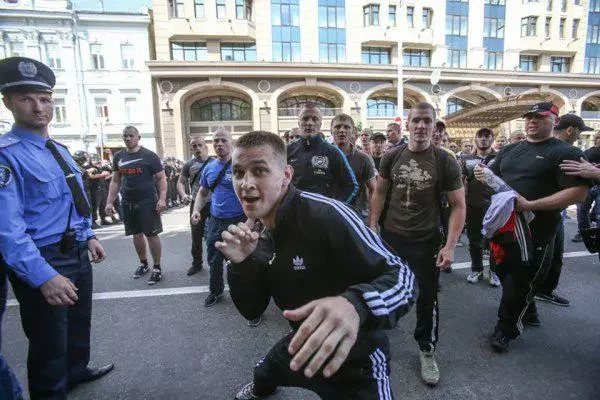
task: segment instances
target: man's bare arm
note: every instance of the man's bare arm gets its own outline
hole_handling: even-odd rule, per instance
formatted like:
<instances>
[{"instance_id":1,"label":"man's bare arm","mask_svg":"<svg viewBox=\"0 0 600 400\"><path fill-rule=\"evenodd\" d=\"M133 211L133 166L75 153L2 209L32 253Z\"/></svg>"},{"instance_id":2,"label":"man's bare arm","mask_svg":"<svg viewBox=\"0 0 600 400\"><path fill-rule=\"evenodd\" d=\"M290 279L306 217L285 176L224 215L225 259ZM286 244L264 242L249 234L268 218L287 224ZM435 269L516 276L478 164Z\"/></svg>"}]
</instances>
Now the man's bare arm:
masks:
<instances>
[{"instance_id":1,"label":"man's bare arm","mask_svg":"<svg viewBox=\"0 0 600 400\"><path fill-rule=\"evenodd\" d=\"M116 199L117 194L119 191L121 186L122 180L120 173L118 171L114 171L112 175L112 179L110 184L109 187L109 192L107 198L107 205L112 205Z\"/></svg>"},{"instance_id":2,"label":"man's bare arm","mask_svg":"<svg viewBox=\"0 0 600 400\"><path fill-rule=\"evenodd\" d=\"M185 188L188 184L188 179L182 174L180 174L177 184L177 190L182 199L184 199L188 198L188 196L185 191Z\"/></svg>"},{"instance_id":3,"label":"man's bare arm","mask_svg":"<svg viewBox=\"0 0 600 400\"><path fill-rule=\"evenodd\" d=\"M376 186L370 201L369 225L374 231L377 227L379 218L383 210L385 199L390 184L389 180L378 176Z\"/></svg>"},{"instance_id":4,"label":"man's bare arm","mask_svg":"<svg viewBox=\"0 0 600 400\"><path fill-rule=\"evenodd\" d=\"M540 199L528 201L520 195L517 199L517 209L523 211L550 210L555 210L559 209L561 210L573 204L583 202L587 196L588 188L587 186L582 185L566 188L552 195Z\"/></svg>"}]
</instances>

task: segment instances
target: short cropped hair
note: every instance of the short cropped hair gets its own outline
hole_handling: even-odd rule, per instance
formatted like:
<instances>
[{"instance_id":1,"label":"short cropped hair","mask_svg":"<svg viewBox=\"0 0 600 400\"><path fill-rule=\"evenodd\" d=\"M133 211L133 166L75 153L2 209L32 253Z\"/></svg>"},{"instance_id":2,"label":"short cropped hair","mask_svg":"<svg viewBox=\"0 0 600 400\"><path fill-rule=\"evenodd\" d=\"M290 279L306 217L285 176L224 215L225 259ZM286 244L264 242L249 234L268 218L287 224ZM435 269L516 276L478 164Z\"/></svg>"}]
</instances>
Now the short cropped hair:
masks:
<instances>
[{"instance_id":1,"label":"short cropped hair","mask_svg":"<svg viewBox=\"0 0 600 400\"><path fill-rule=\"evenodd\" d=\"M285 143L279 135L265 131L252 131L241 136L235 143L234 147L240 149L248 149L261 146L268 146L272 149L283 169L287 164L287 152Z\"/></svg>"},{"instance_id":2,"label":"short cropped hair","mask_svg":"<svg viewBox=\"0 0 600 400\"><path fill-rule=\"evenodd\" d=\"M354 123L354 121L352 117L346 114L342 113L338 114L337 113L331 121L331 128L333 128L335 120L336 121L349 121L351 126L353 130L353 134L356 134L356 127Z\"/></svg>"},{"instance_id":3,"label":"short cropped hair","mask_svg":"<svg viewBox=\"0 0 600 400\"><path fill-rule=\"evenodd\" d=\"M123 134L128 133L133 133L140 137L142 137L141 136L138 130L135 126L129 125L123 129Z\"/></svg>"},{"instance_id":4,"label":"short cropped hair","mask_svg":"<svg viewBox=\"0 0 600 400\"><path fill-rule=\"evenodd\" d=\"M417 109L420 110L429 110L432 112L434 122L436 119L436 111L434 107L430 103L424 102L419 102L414 105L410 110L408 116L408 121L410 121L412 116L412 111Z\"/></svg>"},{"instance_id":5,"label":"short cropped hair","mask_svg":"<svg viewBox=\"0 0 600 400\"><path fill-rule=\"evenodd\" d=\"M317 113L320 120L322 120L322 113L317 104L310 102L306 102L301 108L298 115L298 119L300 120L305 112L309 110L315 110Z\"/></svg>"}]
</instances>

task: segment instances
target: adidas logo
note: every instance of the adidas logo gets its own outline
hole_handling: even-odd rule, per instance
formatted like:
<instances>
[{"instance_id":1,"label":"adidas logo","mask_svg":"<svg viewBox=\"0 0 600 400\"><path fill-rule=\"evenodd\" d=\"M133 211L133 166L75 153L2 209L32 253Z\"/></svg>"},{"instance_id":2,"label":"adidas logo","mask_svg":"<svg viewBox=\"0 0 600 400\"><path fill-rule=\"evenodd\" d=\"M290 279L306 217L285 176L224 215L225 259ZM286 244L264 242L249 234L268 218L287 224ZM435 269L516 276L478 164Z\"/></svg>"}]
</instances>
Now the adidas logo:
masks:
<instances>
[{"instance_id":1,"label":"adidas logo","mask_svg":"<svg viewBox=\"0 0 600 400\"><path fill-rule=\"evenodd\" d=\"M298 256L296 256L293 260L294 270L305 270L306 268L304 264L304 260Z\"/></svg>"}]
</instances>

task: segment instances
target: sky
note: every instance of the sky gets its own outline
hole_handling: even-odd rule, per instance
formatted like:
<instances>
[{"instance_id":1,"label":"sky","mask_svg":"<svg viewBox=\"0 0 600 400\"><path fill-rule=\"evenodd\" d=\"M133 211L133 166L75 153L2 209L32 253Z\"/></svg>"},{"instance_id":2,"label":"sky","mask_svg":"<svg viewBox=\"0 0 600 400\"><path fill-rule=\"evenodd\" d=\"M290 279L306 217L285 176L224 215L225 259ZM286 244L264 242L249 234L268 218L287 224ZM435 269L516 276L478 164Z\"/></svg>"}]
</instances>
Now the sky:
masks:
<instances>
[{"instance_id":1,"label":"sky","mask_svg":"<svg viewBox=\"0 0 600 400\"><path fill-rule=\"evenodd\" d=\"M151 8L152 4L152 0L102 0L104 1L96 0L71 0L75 10L100 11L102 10L101 6L101 2L104 3L104 11L111 11L138 12L145 7Z\"/></svg>"}]
</instances>

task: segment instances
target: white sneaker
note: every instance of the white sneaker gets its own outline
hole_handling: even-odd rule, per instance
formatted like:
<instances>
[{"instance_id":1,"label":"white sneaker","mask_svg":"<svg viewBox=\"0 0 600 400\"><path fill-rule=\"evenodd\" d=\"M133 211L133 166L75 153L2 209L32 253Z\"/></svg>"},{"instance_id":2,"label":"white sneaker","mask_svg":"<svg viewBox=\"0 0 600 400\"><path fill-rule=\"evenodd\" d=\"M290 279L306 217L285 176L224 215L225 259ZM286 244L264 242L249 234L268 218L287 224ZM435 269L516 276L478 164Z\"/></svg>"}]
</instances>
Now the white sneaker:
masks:
<instances>
[{"instance_id":1,"label":"white sneaker","mask_svg":"<svg viewBox=\"0 0 600 400\"><path fill-rule=\"evenodd\" d=\"M488 279L488 284L491 286L495 287L499 287L501 284L501 283L497 275L492 271L490 271L490 275Z\"/></svg>"},{"instance_id":2,"label":"white sneaker","mask_svg":"<svg viewBox=\"0 0 600 400\"><path fill-rule=\"evenodd\" d=\"M483 276L483 272L481 271L477 272L471 272L467 277L467 281L470 283L476 283L480 280L481 280Z\"/></svg>"},{"instance_id":3,"label":"white sneaker","mask_svg":"<svg viewBox=\"0 0 600 400\"><path fill-rule=\"evenodd\" d=\"M440 376L439 369L434 356L434 351L424 351L420 351L421 374L423 381L428 385L435 386L439 382Z\"/></svg>"}]
</instances>

